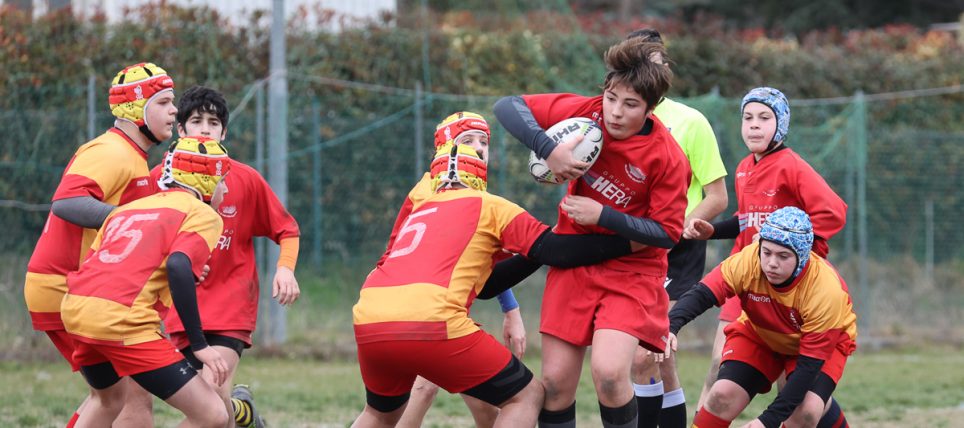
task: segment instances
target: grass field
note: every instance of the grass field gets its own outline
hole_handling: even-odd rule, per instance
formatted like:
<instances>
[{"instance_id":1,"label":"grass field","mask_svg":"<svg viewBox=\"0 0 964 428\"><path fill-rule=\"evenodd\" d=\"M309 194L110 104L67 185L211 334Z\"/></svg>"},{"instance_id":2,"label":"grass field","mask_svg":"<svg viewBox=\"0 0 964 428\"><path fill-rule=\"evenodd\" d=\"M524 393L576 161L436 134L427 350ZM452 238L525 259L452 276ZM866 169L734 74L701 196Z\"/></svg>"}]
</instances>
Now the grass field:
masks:
<instances>
[{"instance_id":1,"label":"grass field","mask_svg":"<svg viewBox=\"0 0 964 428\"><path fill-rule=\"evenodd\" d=\"M964 354L958 349L929 348L856 354L850 361L836 395L853 427L964 427ZM237 380L251 384L256 395L256 403L272 427L346 427L364 405L364 394L357 368L353 361L328 362L245 356ZM80 375L70 373L64 362L9 362L0 362L0 426L35 427L61 427L87 391ZM471 417L457 396L441 393L426 419L425 427L467 427L472 425ZM692 413L708 360L702 353L681 353L681 374L687 395L688 409ZM580 427L599 427L598 410L587 368L583 373L577 400ZM156 425L161 428L175 425L179 418L178 413L161 402L155 402ZM774 397L773 393L756 398L741 420L757 416ZM538 356L526 357L528 365L538 374Z\"/></svg>"}]
</instances>

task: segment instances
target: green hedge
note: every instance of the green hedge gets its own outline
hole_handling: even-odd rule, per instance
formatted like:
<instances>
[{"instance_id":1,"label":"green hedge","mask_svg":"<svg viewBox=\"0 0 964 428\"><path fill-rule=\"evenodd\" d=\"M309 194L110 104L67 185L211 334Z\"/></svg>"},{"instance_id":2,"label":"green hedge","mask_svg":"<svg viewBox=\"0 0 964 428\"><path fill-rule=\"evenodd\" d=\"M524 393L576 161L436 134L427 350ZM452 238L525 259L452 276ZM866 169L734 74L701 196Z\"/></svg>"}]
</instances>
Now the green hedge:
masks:
<instances>
[{"instance_id":1,"label":"green hedge","mask_svg":"<svg viewBox=\"0 0 964 428\"><path fill-rule=\"evenodd\" d=\"M288 23L289 123L291 151L305 150L317 141L331 141L412 106L412 93L391 88L412 88L421 80L434 94L425 105L424 122L416 125L412 115L321 153L322 178L313 177L311 152L289 159L290 206L309 238L318 214L327 257L370 257L381 248L399 202L413 182L412 126L421 126L427 141L437 120L453 110L474 109L489 114L493 97L528 92L566 91L597 94L604 71L600 60L604 49L643 22L603 25L586 17L541 10L516 14L504 20L456 12L430 16L428 29L412 16L391 17L338 33L311 31L303 16ZM0 8L0 130L6 142L0 148L0 198L41 204L49 199L72 152L87 139L86 84L89 74L96 77L99 127L111 125L106 99L109 80L123 65L150 60L168 69L180 90L199 83L221 89L236 107L255 81L268 75L268 15L254 13L244 25L234 26L210 8L144 7L120 24L108 25L101 16L82 21L66 13L53 13L32 21L8 8ZM714 122L729 169L745 154L739 135L736 101L748 88L765 84L783 89L792 99L848 96L859 90L870 93L960 85L964 66L964 50L950 34L897 27L844 33L826 32L793 39L770 39L760 31L724 31L717 27L666 21L655 24L664 31L676 76L672 96L691 97L717 91L724 99L694 100ZM964 97L960 94L873 104L869 110L870 140L884 145L870 150L868 198L876 205L871 228L884 250L919 253L920 239L910 242L897 225L909 206L917 216L922 198L937 199L938 209L964 210L960 196ZM496 126L492 187L552 222L559 189L534 186L524 172L525 152ZM822 142L830 139L844 106L794 108L793 145L807 155L820 153ZM0 219L14 230L0 242L0 250L30 251L46 215L3 207ZM250 102L231 122L230 149L234 157L247 161L254 159L254 114ZM817 168L844 194L845 162L830 156ZM960 244L964 236L948 219L937 235ZM337 86L321 78L381 85L382 89ZM422 37L429 40L427 80L422 58ZM312 117L311 102L320 104L320 121ZM934 168L941 174L913 175ZM930 164L936 159L948 160L935 167Z\"/></svg>"}]
</instances>

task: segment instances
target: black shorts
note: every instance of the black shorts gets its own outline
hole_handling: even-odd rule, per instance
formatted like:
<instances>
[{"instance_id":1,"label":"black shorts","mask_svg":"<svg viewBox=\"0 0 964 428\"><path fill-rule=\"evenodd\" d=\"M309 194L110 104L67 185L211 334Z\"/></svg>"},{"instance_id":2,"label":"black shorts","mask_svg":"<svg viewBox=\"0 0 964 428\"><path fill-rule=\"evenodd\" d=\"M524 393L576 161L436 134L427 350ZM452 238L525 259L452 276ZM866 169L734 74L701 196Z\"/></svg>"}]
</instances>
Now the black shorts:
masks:
<instances>
[{"instance_id":1,"label":"black shorts","mask_svg":"<svg viewBox=\"0 0 964 428\"><path fill-rule=\"evenodd\" d=\"M717 380L726 379L735 382L746 391L751 401L759 392L766 392L770 391L771 383L764 374L752 366L744 362L735 360L726 361L721 364ZM808 391L813 392L821 398L825 404L828 402L832 394L835 390L836 384L830 376L823 372L819 372Z\"/></svg>"},{"instance_id":2,"label":"black shorts","mask_svg":"<svg viewBox=\"0 0 964 428\"><path fill-rule=\"evenodd\" d=\"M533 379L533 374L520 360L513 355L505 367L486 381L461 393L471 396L497 407L501 405L524 389ZM397 410L409 400L410 392L395 396L389 396L377 394L366 388L366 401L368 405L380 412L387 413Z\"/></svg>"},{"instance_id":3,"label":"black shorts","mask_svg":"<svg viewBox=\"0 0 964 428\"><path fill-rule=\"evenodd\" d=\"M158 369L132 375L131 378L147 391L163 400L168 399L188 382L198 374L185 359ZM100 364L88 366L82 366L80 370L90 386L95 389L105 389L116 384L121 378L108 361Z\"/></svg>"},{"instance_id":4,"label":"black shorts","mask_svg":"<svg viewBox=\"0 0 964 428\"><path fill-rule=\"evenodd\" d=\"M246 345L242 340L227 336L205 333L204 336L209 346L221 346L229 348L235 351L240 359ZM204 364L200 362L189 347L189 346L179 350L181 353L192 367L197 370L201 370Z\"/></svg>"},{"instance_id":5,"label":"black shorts","mask_svg":"<svg viewBox=\"0 0 964 428\"><path fill-rule=\"evenodd\" d=\"M672 248L668 254L668 270L664 286L671 301L676 301L702 279L705 265L707 242L702 240L689 240L681 239L677 245Z\"/></svg>"}]
</instances>

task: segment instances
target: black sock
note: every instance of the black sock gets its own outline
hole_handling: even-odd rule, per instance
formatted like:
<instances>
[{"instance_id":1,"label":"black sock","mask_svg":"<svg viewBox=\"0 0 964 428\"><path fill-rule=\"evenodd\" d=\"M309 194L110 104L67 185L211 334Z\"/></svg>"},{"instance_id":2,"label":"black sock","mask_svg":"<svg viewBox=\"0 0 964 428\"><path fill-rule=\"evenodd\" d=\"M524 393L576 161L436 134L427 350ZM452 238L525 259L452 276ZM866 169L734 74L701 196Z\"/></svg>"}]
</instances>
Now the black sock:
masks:
<instances>
[{"instance_id":1,"label":"black sock","mask_svg":"<svg viewBox=\"0 0 964 428\"><path fill-rule=\"evenodd\" d=\"M637 403L634 396L625 404L621 406L613 408L606 406L599 402L600 414L604 428L634 428L637 424Z\"/></svg>"},{"instance_id":2,"label":"black sock","mask_svg":"<svg viewBox=\"0 0 964 428\"><path fill-rule=\"evenodd\" d=\"M552 411L545 409L541 409L538 419L538 428L575 428L576 409L574 401L570 406L564 409L556 411Z\"/></svg>"},{"instance_id":3,"label":"black sock","mask_svg":"<svg viewBox=\"0 0 964 428\"><path fill-rule=\"evenodd\" d=\"M686 421L686 396L683 395L683 388L679 388L663 394L663 409L659 411L659 428L687 428Z\"/></svg>"},{"instance_id":4,"label":"black sock","mask_svg":"<svg viewBox=\"0 0 964 428\"><path fill-rule=\"evenodd\" d=\"M662 407L664 390L662 381L656 382L651 378L651 384L634 384L634 389L636 397L638 412L638 428L657 428Z\"/></svg>"},{"instance_id":5,"label":"black sock","mask_svg":"<svg viewBox=\"0 0 964 428\"><path fill-rule=\"evenodd\" d=\"M820 420L818 423L816 428L848 428L849 426L843 413L839 405L833 397L831 397L831 404L828 410Z\"/></svg>"}]
</instances>

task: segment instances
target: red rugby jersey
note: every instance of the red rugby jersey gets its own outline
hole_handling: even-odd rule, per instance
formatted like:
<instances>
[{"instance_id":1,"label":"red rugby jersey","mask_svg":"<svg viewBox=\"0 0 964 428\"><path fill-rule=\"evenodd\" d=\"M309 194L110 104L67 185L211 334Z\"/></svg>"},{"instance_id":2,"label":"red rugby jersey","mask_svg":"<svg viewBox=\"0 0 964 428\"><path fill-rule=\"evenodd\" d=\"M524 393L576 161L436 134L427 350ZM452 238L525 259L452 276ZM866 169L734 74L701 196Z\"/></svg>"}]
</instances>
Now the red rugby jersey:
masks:
<instances>
[{"instance_id":1,"label":"red rugby jersey","mask_svg":"<svg viewBox=\"0 0 964 428\"><path fill-rule=\"evenodd\" d=\"M198 284L197 292L199 312L203 331L230 330L254 331L256 327L259 293L259 276L257 271L253 239L258 236L267 237L277 243L286 238L299 236L300 232L296 221L280 202L263 177L254 168L232 159L232 169L225 177L228 192L217 211L223 221L224 227L209 261L210 272L205 281ZM165 320L167 331L172 333L183 332L184 328L173 307ZM152 176L160 176L160 165L151 170Z\"/></svg>"},{"instance_id":2,"label":"red rugby jersey","mask_svg":"<svg viewBox=\"0 0 964 428\"><path fill-rule=\"evenodd\" d=\"M199 276L221 232L222 222L212 208L185 190L177 189L162 192L119 207L109 215L92 245L90 254L78 271L69 273L67 279L68 291L62 302L61 310L66 330L85 342L130 345L161 339L161 322L172 302L168 281L166 263L169 255L179 251L190 258L194 275Z\"/></svg>"},{"instance_id":3,"label":"red rugby jersey","mask_svg":"<svg viewBox=\"0 0 964 428\"><path fill-rule=\"evenodd\" d=\"M786 355L802 355L826 361L835 349L839 349L847 356L855 350L857 333L856 315L845 283L830 263L812 251L807 265L798 277L784 289L775 289L767 280L760 266L759 243L753 243L726 259L701 281L709 287L717 299L717 304L721 305L727 298L735 296L740 300L743 313L737 321L746 324L757 334L758 341L775 352Z\"/></svg>"},{"instance_id":4,"label":"red rugby jersey","mask_svg":"<svg viewBox=\"0 0 964 428\"><path fill-rule=\"evenodd\" d=\"M539 125L546 129L565 118L586 117L598 123L603 131L603 147L600 156L589 170L580 179L569 181L568 194L589 197L616 210L634 216L652 219L659 224L674 242L681 238L687 202L686 194L692 173L684 153L665 127L655 116L650 115L653 125L649 135L636 135L624 140L613 140L603 123L602 96L588 97L571 94L542 94L522 96ZM602 265L615 269L664 277L667 269L667 248L648 247L629 255L608 261ZM554 231L560 234L613 233L607 229L596 226L581 226L572 221L560 207L558 221Z\"/></svg>"},{"instance_id":5,"label":"red rugby jersey","mask_svg":"<svg viewBox=\"0 0 964 428\"><path fill-rule=\"evenodd\" d=\"M369 274L361 290L359 300L353 308L353 318L357 343L366 343L385 340L442 340L460 337L480 330L468 315L469 308L491 273L493 264L493 255L504 250L525 254L547 227L517 205L495 195L470 189L445 190L433 195L416 205L402 223L385 259Z\"/></svg>"},{"instance_id":6,"label":"red rugby jersey","mask_svg":"<svg viewBox=\"0 0 964 428\"><path fill-rule=\"evenodd\" d=\"M118 128L112 128L103 134L78 148L65 170L53 197L53 201L75 197L90 196L110 205L122 205L155 193L157 189L156 182L150 179L147 164L147 153ZM39 330L60 330L64 328L60 315L60 304L67 289L65 279L67 273L77 270L97 233L97 229L86 229L62 219L51 212L28 264L24 290L25 298L34 329Z\"/></svg>"},{"instance_id":7,"label":"red rugby jersey","mask_svg":"<svg viewBox=\"0 0 964 428\"><path fill-rule=\"evenodd\" d=\"M822 257L827 257L829 250L827 241L842 229L846 222L847 205L812 167L788 147L765 156L757 161L752 153L742 160L736 169L735 180L735 189L738 205L737 211L741 231L735 241L731 254L735 254L751 243L769 214L782 207L793 206L801 209L810 216L815 236L813 251Z\"/></svg>"}]
</instances>

